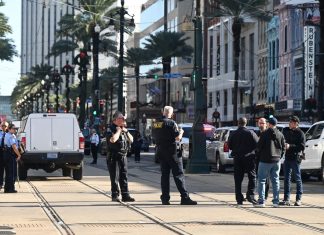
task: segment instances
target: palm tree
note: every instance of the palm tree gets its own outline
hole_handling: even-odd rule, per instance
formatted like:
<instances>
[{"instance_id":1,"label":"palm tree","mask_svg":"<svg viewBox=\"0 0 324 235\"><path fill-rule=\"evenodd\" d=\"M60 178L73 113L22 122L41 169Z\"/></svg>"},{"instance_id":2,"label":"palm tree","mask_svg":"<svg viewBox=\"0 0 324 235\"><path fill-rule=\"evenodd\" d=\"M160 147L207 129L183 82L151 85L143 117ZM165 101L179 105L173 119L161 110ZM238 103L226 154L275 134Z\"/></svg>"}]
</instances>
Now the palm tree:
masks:
<instances>
[{"instance_id":1,"label":"palm tree","mask_svg":"<svg viewBox=\"0 0 324 235\"><path fill-rule=\"evenodd\" d=\"M324 117L323 112L323 96L324 78L324 66L319 66L319 85L318 83L319 88L317 101L318 103L318 116L319 120L323 120ZM320 17L320 60L319 64L322 65L324 64L324 55L323 57L324 51L324 1L319 1L319 8L321 16Z\"/></svg>"},{"instance_id":2,"label":"palm tree","mask_svg":"<svg viewBox=\"0 0 324 235\"><path fill-rule=\"evenodd\" d=\"M219 8L215 10L214 16L219 17L233 17L232 32L234 40L234 70L235 74L234 83L234 94L233 117L234 125L237 121L237 112L238 102L237 100L238 90L239 64L240 46L241 30L244 23L244 17L250 17L262 20L269 20L269 16L262 8L266 6L267 0L242 1L235 0L219 0Z\"/></svg>"},{"instance_id":3,"label":"palm tree","mask_svg":"<svg viewBox=\"0 0 324 235\"><path fill-rule=\"evenodd\" d=\"M52 45L51 52L48 56L57 56L68 51L73 51L78 47L78 43L82 43L86 49L93 41L93 67L92 97L98 97L95 93L96 88L99 87L97 76L99 72L98 67L98 53L104 53L108 56L117 57L117 43L109 38L114 34L103 30L108 27L108 23L104 18L108 16L117 9L111 7L117 0L80 0L79 2L82 7L82 13L74 16L68 14L62 17L58 24L60 29L56 33L56 37L61 39ZM101 32L95 32L96 25L100 27ZM81 94L87 93L84 87L81 87ZM81 107L85 105L85 100L79 103ZM80 112L80 124L84 119ZM94 105L96 111L98 103L95 100ZM99 41L99 33L100 35L101 39Z\"/></svg>"},{"instance_id":4,"label":"palm tree","mask_svg":"<svg viewBox=\"0 0 324 235\"><path fill-rule=\"evenodd\" d=\"M190 37L185 37L185 33L181 32L177 32L159 31L155 35L151 34L149 38L147 39L147 43L144 43L146 49L148 49L153 54L156 59L162 57L163 70L163 74L167 73L171 73L171 65L172 57L184 57L191 56L193 49L191 46L186 44L186 42ZM161 86L162 84L162 97L163 105L170 103L170 80L168 80L168 97L166 97L166 80L163 80Z\"/></svg>"},{"instance_id":5,"label":"palm tree","mask_svg":"<svg viewBox=\"0 0 324 235\"><path fill-rule=\"evenodd\" d=\"M140 66L142 65L146 65L153 64L153 56L151 52L150 54L150 51L140 48L129 48L131 49L127 50L126 58L125 62L127 67L133 67L134 69L136 80L136 129L139 130L139 86L140 70Z\"/></svg>"},{"instance_id":6,"label":"palm tree","mask_svg":"<svg viewBox=\"0 0 324 235\"><path fill-rule=\"evenodd\" d=\"M12 32L12 30L9 24L8 23L8 18L2 13L0 13L0 60L3 61L13 61L13 57L18 55L16 49L15 51L15 46L12 39L6 38L6 34L11 34ZM3 2L0 2L0 7L5 5Z\"/></svg>"}]
</instances>

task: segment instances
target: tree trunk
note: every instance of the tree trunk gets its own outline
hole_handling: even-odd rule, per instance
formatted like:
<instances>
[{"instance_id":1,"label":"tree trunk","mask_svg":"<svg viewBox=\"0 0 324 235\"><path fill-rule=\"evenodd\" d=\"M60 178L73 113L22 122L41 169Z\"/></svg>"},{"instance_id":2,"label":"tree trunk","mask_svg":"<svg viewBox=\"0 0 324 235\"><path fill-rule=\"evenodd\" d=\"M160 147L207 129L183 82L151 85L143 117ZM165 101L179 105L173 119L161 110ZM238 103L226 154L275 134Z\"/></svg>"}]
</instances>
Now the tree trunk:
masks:
<instances>
[{"instance_id":1,"label":"tree trunk","mask_svg":"<svg viewBox=\"0 0 324 235\"><path fill-rule=\"evenodd\" d=\"M238 88L239 68L239 64L240 46L240 42L241 30L242 24L239 18L234 18L234 23L233 21L232 29L234 41L234 71L235 75L234 80L234 88L233 107L233 124L236 125L237 123L238 113L237 115L238 103Z\"/></svg>"},{"instance_id":2,"label":"tree trunk","mask_svg":"<svg viewBox=\"0 0 324 235\"><path fill-rule=\"evenodd\" d=\"M320 59L319 63L321 66L320 65L319 68L319 73L318 94L317 102L318 106L318 118L319 120L323 120L324 116L323 115L323 100L324 80L324 66L322 66L324 64L324 1L319 1L320 15Z\"/></svg>"},{"instance_id":3,"label":"tree trunk","mask_svg":"<svg viewBox=\"0 0 324 235\"><path fill-rule=\"evenodd\" d=\"M79 94L80 100L80 113L79 118L80 128L82 129L84 128L85 120L85 104L87 97L87 70L86 68L82 68L80 72L81 74L82 84L81 82L80 96Z\"/></svg>"},{"instance_id":4,"label":"tree trunk","mask_svg":"<svg viewBox=\"0 0 324 235\"><path fill-rule=\"evenodd\" d=\"M165 105L169 105L170 101L170 81L167 79L162 79L162 100L163 108ZM162 58L163 70L163 75L171 72L171 57L164 57L166 58ZM168 87L168 91L167 89Z\"/></svg>"}]
</instances>

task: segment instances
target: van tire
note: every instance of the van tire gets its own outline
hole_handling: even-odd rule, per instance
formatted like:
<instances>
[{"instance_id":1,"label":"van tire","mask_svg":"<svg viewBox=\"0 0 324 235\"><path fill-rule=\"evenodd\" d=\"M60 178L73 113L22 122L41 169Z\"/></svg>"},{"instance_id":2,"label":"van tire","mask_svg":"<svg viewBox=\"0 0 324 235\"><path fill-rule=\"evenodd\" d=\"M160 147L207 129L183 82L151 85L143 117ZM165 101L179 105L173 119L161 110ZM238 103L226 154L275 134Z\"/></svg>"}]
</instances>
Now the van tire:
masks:
<instances>
[{"instance_id":1,"label":"van tire","mask_svg":"<svg viewBox=\"0 0 324 235\"><path fill-rule=\"evenodd\" d=\"M18 172L19 180L23 180L23 181L27 179L27 173L28 169L24 166L24 164L19 162L18 164L19 164L18 168L19 166Z\"/></svg>"},{"instance_id":2,"label":"van tire","mask_svg":"<svg viewBox=\"0 0 324 235\"><path fill-rule=\"evenodd\" d=\"M73 169L73 179L76 180L82 180L83 172L83 162L79 165L81 165L79 169Z\"/></svg>"},{"instance_id":3,"label":"van tire","mask_svg":"<svg viewBox=\"0 0 324 235\"><path fill-rule=\"evenodd\" d=\"M324 157L323 155L321 163L321 167L320 172L318 176L319 181L323 182L324 184Z\"/></svg>"},{"instance_id":4,"label":"van tire","mask_svg":"<svg viewBox=\"0 0 324 235\"><path fill-rule=\"evenodd\" d=\"M71 177L71 169L69 168L63 167L62 170L62 175L65 177Z\"/></svg>"}]
</instances>

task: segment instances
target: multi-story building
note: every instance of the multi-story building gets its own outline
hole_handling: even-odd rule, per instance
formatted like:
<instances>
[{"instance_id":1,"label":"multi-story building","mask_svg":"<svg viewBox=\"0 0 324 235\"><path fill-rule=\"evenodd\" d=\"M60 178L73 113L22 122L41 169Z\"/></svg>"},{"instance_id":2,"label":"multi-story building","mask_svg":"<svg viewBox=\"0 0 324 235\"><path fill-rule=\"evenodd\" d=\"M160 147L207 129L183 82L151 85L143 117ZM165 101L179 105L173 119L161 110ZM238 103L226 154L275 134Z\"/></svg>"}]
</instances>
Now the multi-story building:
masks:
<instances>
[{"instance_id":1,"label":"multi-story building","mask_svg":"<svg viewBox=\"0 0 324 235\"><path fill-rule=\"evenodd\" d=\"M164 6L165 0L149 0L144 3L142 7L141 18L141 32L139 33L138 44L140 47L144 47L144 44L149 35L164 30ZM177 118L178 121L192 121L193 114L190 110L193 103L193 98L190 92L190 78L181 77L183 78L172 79L170 82L170 102L176 110ZM155 117L161 114L161 108L162 99L161 88L163 83L161 79L155 80L143 79L141 82L141 89L146 92L142 93L140 102L154 104L145 107L141 107L141 116L144 112L148 118ZM191 1L185 1L167 0L167 30L177 32L182 31L182 23L189 20L191 22L192 19L191 14L193 10ZM181 73L182 75L191 74L193 68L192 65L192 57L187 58L172 58L171 71L173 73ZM147 66L141 66L141 74L145 74L150 70L157 67L162 69L161 59L157 59L155 65ZM193 47L193 29L184 33L191 38L186 42Z\"/></svg>"},{"instance_id":2,"label":"multi-story building","mask_svg":"<svg viewBox=\"0 0 324 235\"><path fill-rule=\"evenodd\" d=\"M234 56L233 45L233 37L231 29L233 23L232 18L221 17L219 22L208 28L208 44L207 44L209 57L208 62L208 81L207 90L208 94L207 101L208 108L207 113L207 121L212 123L212 114L216 108L220 115L220 119L223 124L230 124L233 120L233 111L234 79L233 60ZM246 108L250 106L251 101L257 92L254 88L256 83L257 75L257 64L258 62L256 53L258 49L258 21L250 18L247 18L242 28L240 42L241 46L239 75L238 86L238 117L243 116L243 115L249 117L250 114L248 113Z\"/></svg>"},{"instance_id":3,"label":"multi-story building","mask_svg":"<svg viewBox=\"0 0 324 235\"><path fill-rule=\"evenodd\" d=\"M14 120L14 116L11 109L11 97L9 96L0 96L0 121L10 121Z\"/></svg>"},{"instance_id":4,"label":"multi-story building","mask_svg":"<svg viewBox=\"0 0 324 235\"><path fill-rule=\"evenodd\" d=\"M316 25L316 19L319 19L318 3L299 0L301 1L283 1L279 8L279 85L278 102L275 103L275 110L278 111L276 115L285 120L289 115L294 114L303 115L302 109L302 105L305 100L311 97L316 97L317 88L316 85L318 78L317 72L318 64L318 59L316 59L316 54L319 50L318 42L319 34L319 29Z\"/></svg>"}]
</instances>

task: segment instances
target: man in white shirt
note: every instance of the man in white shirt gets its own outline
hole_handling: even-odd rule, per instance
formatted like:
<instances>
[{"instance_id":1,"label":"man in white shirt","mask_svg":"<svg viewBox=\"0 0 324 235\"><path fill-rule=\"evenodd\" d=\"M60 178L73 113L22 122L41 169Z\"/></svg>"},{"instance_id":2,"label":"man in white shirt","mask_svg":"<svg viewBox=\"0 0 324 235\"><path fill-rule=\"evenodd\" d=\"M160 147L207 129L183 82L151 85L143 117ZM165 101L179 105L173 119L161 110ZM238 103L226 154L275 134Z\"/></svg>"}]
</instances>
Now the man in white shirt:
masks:
<instances>
[{"instance_id":1,"label":"man in white shirt","mask_svg":"<svg viewBox=\"0 0 324 235\"><path fill-rule=\"evenodd\" d=\"M95 129L93 129L92 132L92 134L90 138L91 144L91 151L93 159L93 161L89 164L96 164L97 162L97 153L99 142L99 136L97 134Z\"/></svg>"}]
</instances>

